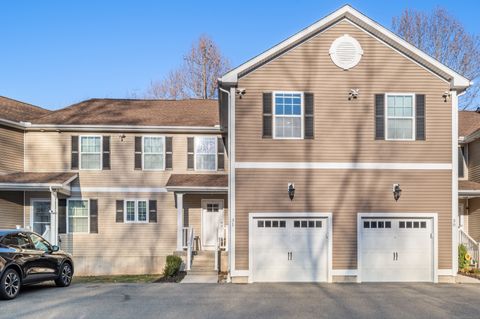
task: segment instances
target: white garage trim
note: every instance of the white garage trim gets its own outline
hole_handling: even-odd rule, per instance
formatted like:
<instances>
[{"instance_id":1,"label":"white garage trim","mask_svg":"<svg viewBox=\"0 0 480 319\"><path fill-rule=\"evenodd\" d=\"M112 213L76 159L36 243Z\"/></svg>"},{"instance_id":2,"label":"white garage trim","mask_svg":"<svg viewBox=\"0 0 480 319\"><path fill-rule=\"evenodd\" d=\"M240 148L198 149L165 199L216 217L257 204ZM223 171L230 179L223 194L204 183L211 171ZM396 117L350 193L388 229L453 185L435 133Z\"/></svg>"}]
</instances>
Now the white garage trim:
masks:
<instances>
[{"instance_id":1,"label":"white garage trim","mask_svg":"<svg viewBox=\"0 0 480 319\"><path fill-rule=\"evenodd\" d=\"M416 213L410 212L406 213L392 212L371 212L367 213L363 212L359 212L357 215L357 267L358 271L357 276L357 282L360 283L362 282L362 228L362 218L416 218L431 219L433 223L433 236L434 234L432 251L433 255L433 282L438 284L438 217L438 213Z\"/></svg>"},{"instance_id":2,"label":"white garage trim","mask_svg":"<svg viewBox=\"0 0 480 319\"><path fill-rule=\"evenodd\" d=\"M254 224L253 220L256 218L297 218L301 217L314 218L326 218L328 227L327 232L327 243L328 247L327 252L327 282L332 283L332 262L333 246L332 242L333 238L332 225L333 225L332 218L332 212L326 212L324 213L318 212L265 212L261 213L257 212L249 213L249 261L248 282L251 283L253 282L253 274L252 272L254 268L253 261L253 240Z\"/></svg>"}]
</instances>

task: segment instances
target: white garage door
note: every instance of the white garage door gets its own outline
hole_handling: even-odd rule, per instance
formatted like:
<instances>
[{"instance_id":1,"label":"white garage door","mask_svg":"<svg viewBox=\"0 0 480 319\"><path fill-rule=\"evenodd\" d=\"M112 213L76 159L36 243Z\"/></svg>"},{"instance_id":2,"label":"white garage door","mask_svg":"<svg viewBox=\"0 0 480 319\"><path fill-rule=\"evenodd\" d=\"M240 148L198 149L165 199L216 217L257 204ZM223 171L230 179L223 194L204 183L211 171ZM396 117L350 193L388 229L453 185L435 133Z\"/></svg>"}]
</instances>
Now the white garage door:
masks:
<instances>
[{"instance_id":1,"label":"white garage door","mask_svg":"<svg viewBox=\"0 0 480 319\"><path fill-rule=\"evenodd\" d=\"M328 227L326 218L303 218L253 218L252 251L251 257L253 265L252 272L253 281L258 282L316 282L327 281L328 265Z\"/></svg>"},{"instance_id":2,"label":"white garage door","mask_svg":"<svg viewBox=\"0 0 480 319\"><path fill-rule=\"evenodd\" d=\"M365 282L372 281L378 282L381 281L393 282L398 281L412 281L416 282L425 281L433 281L433 224L431 219L423 219L401 218L396 219L382 218L362 218L361 231L361 280Z\"/></svg>"}]
</instances>

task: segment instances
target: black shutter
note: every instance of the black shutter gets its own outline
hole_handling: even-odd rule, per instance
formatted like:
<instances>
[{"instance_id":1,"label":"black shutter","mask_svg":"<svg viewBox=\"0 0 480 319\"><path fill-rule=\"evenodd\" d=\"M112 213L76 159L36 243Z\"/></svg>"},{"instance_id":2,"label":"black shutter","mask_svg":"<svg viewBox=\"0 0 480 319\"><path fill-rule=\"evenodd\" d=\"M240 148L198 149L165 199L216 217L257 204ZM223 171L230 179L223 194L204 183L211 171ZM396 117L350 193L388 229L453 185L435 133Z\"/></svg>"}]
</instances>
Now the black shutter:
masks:
<instances>
[{"instance_id":1,"label":"black shutter","mask_svg":"<svg viewBox=\"0 0 480 319\"><path fill-rule=\"evenodd\" d=\"M78 170L79 166L79 137L77 136L71 136L71 169L74 170Z\"/></svg>"},{"instance_id":2,"label":"black shutter","mask_svg":"<svg viewBox=\"0 0 480 319\"><path fill-rule=\"evenodd\" d=\"M166 148L165 146L166 151L166 155L165 157L166 159L166 163L165 168L168 169L172 169L173 167L173 154L172 137L167 137L165 138L166 142Z\"/></svg>"},{"instance_id":3,"label":"black shutter","mask_svg":"<svg viewBox=\"0 0 480 319\"><path fill-rule=\"evenodd\" d=\"M416 140L424 140L426 139L425 128L425 95L421 94L417 94L415 99L416 101Z\"/></svg>"},{"instance_id":4,"label":"black shutter","mask_svg":"<svg viewBox=\"0 0 480 319\"><path fill-rule=\"evenodd\" d=\"M304 132L304 138L307 139L313 139L314 137L314 94L312 93L304 93L304 111L305 115L304 124L305 125Z\"/></svg>"},{"instance_id":5,"label":"black shutter","mask_svg":"<svg viewBox=\"0 0 480 319\"><path fill-rule=\"evenodd\" d=\"M135 170L141 170L142 168L142 137L140 136L135 136L135 147L134 166Z\"/></svg>"},{"instance_id":6,"label":"black shutter","mask_svg":"<svg viewBox=\"0 0 480 319\"><path fill-rule=\"evenodd\" d=\"M103 146L102 162L102 169L105 170L110 170L110 136L103 136L102 141Z\"/></svg>"},{"instance_id":7,"label":"black shutter","mask_svg":"<svg viewBox=\"0 0 480 319\"><path fill-rule=\"evenodd\" d=\"M223 170L225 169L224 156L225 150L223 142L223 140L220 136L217 140L217 169L219 170Z\"/></svg>"},{"instance_id":8,"label":"black shutter","mask_svg":"<svg viewBox=\"0 0 480 319\"><path fill-rule=\"evenodd\" d=\"M119 223L123 223L124 221L124 201L122 200L116 200L116 222Z\"/></svg>"},{"instance_id":9,"label":"black shutter","mask_svg":"<svg viewBox=\"0 0 480 319\"><path fill-rule=\"evenodd\" d=\"M194 138L192 137L188 137L187 140L187 169L192 170L194 169Z\"/></svg>"},{"instance_id":10,"label":"black shutter","mask_svg":"<svg viewBox=\"0 0 480 319\"><path fill-rule=\"evenodd\" d=\"M383 94L376 94L375 97L375 139L378 140L384 140L385 138L385 95Z\"/></svg>"},{"instance_id":11,"label":"black shutter","mask_svg":"<svg viewBox=\"0 0 480 319\"><path fill-rule=\"evenodd\" d=\"M272 138L272 93L263 93L263 138Z\"/></svg>"},{"instance_id":12,"label":"black shutter","mask_svg":"<svg viewBox=\"0 0 480 319\"><path fill-rule=\"evenodd\" d=\"M98 200L96 199L90 199L90 233L98 233Z\"/></svg>"},{"instance_id":13,"label":"black shutter","mask_svg":"<svg viewBox=\"0 0 480 319\"><path fill-rule=\"evenodd\" d=\"M65 199L58 199L58 230L59 234L65 234L66 232L66 217L67 219L66 212L66 208L67 200Z\"/></svg>"},{"instance_id":14,"label":"black shutter","mask_svg":"<svg viewBox=\"0 0 480 319\"><path fill-rule=\"evenodd\" d=\"M149 222L152 223L156 223L157 221L157 201L155 200L149 200Z\"/></svg>"}]
</instances>

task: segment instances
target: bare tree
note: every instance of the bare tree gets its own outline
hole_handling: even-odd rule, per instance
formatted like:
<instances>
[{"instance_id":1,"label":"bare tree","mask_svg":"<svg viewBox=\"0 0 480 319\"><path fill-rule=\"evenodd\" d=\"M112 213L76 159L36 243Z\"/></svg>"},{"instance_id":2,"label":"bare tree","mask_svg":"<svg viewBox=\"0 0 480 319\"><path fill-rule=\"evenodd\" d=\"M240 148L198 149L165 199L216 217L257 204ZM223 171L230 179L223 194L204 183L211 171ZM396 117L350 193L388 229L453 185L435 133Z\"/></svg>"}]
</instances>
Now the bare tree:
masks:
<instances>
[{"instance_id":1,"label":"bare tree","mask_svg":"<svg viewBox=\"0 0 480 319\"><path fill-rule=\"evenodd\" d=\"M184 55L183 64L178 68L169 72L167 76L160 82L152 82L147 92L147 97L154 98L165 98L172 99L193 98L208 99L216 97L217 91L217 78L227 71L229 67L229 62L221 53L218 47L210 37L203 35L193 44L187 54Z\"/></svg>"},{"instance_id":2,"label":"bare tree","mask_svg":"<svg viewBox=\"0 0 480 319\"><path fill-rule=\"evenodd\" d=\"M404 10L401 15L393 18L392 23L393 30L408 42L427 53L436 59L462 75L474 81L474 84L460 100L461 108L463 109L476 107L479 102L480 85L475 80L480 78L480 37L475 34L468 33L460 22L443 8L438 7L429 13L408 9Z\"/></svg>"}]
</instances>

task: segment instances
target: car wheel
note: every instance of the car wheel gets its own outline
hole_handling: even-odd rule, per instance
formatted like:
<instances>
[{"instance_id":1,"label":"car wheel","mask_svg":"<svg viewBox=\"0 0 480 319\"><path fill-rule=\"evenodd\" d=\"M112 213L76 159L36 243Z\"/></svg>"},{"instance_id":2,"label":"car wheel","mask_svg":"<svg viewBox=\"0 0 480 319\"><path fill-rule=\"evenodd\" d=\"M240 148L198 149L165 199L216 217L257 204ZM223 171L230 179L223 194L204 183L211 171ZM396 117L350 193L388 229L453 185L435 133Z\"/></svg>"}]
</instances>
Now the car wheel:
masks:
<instances>
[{"instance_id":1,"label":"car wheel","mask_svg":"<svg viewBox=\"0 0 480 319\"><path fill-rule=\"evenodd\" d=\"M59 277L55 280L56 285L60 287L66 287L70 285L72 280L73 273L71 265L69 263L65 262L62 266Z\"/></svg>"},{"instance_id":2,"label":"car wheel","mask_svg":"<svg viewBox=\"0 0 480 319\"><path fill-rule=\"evenodd\" d=\"M13 269L8 269L1 278L0 283L0 299L14 299L18 294L20 290L21 284L21 279L18 272Z\"/></svg>"}]
</instances>

